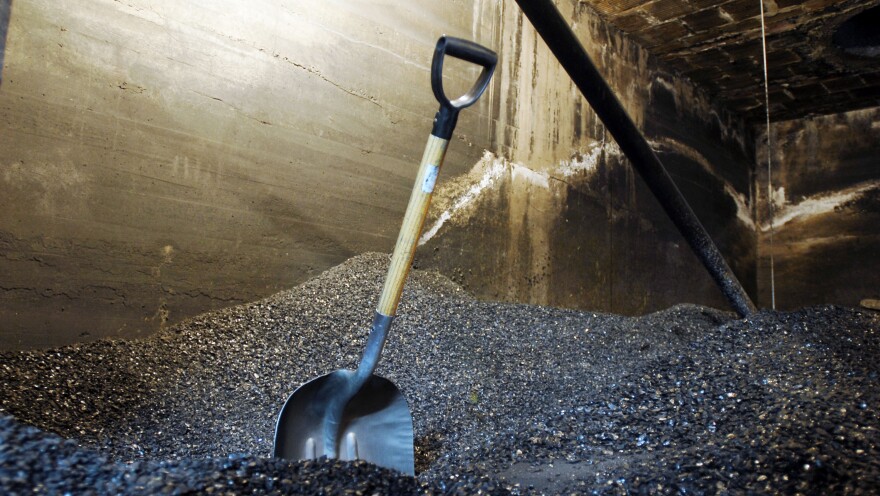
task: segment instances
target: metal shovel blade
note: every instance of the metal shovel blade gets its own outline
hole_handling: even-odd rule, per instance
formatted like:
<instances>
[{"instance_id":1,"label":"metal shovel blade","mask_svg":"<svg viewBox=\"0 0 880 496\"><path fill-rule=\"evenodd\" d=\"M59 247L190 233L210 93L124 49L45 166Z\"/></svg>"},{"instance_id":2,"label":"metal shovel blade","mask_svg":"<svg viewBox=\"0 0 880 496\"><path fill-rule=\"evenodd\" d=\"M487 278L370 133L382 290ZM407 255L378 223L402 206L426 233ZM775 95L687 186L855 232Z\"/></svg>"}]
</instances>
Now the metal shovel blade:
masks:
<instances>
[{"instance_id":1,"label":"metal shovel blade","mask_svg":"<svg viewBox=\"0 0 880 496\"><path fill-rule=\"evenodd\" d=\"M389 380L372 374L345 406L339 424L339 446L335 451L342 460L361 459L383 467L391 468L410 475L414 475L414 449L412 416L406 401L397 387ZM274 456L289 459L312 459L331 454L324 447L324 424L331 402L344 392L345 386L354 372L349 370L338 370L312 380L298 388L287 400L279 415L276 426Z\"/></svg>"}]
</instances>

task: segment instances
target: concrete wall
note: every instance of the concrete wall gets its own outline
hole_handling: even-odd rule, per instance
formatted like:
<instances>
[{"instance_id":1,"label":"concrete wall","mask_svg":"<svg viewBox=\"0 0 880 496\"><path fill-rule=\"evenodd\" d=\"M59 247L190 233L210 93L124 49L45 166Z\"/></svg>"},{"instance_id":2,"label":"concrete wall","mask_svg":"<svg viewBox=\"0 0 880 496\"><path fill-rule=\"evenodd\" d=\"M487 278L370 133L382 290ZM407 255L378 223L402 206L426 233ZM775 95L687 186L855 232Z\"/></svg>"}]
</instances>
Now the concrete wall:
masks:
<instances>
[{"instance_id":1,"label":"concrete wall","mask_svg":"<svg viewBox=\"0 0 880 496\"><path fill-rule=\"evenodd\" d=\"M137 337L201 311L252 300L298 283L358 252L391 250L435 108L428 75L434 41L442 33L469 38L498 50L502 60L492 88L478 105L462 114L441 178L440 189L418 263L442 269L484 297L633 313L687 300L724 306L717 290L513 3L499 0L460 2L228 1L73 0L63 3L35 0L13 4L0 91L0 348L46 346L113 336ZM646 53L573 3L560 4L634 117L641 124L748 287L754 288L752 232L748 226L751 140L736 121L710 106L706 97L649 60ZM469 66L448 64L447 86L464 88L475 75Z\"/></svg>"},{"instance_id":2,"label":"concrete wall","mask_svg":"<svg viewBox=\"0 0 880 496\"><path fill-rule=\"evenodd\" d=\"M759 142L759 164L756 190L760 232L759 243L759 280L760 302L770 307L774 288L777 308L790 309L825 303L858 306L862 299L880 299L880 154L880 107L834 115L774 123L770 135L770 183L773 201L772 224L768 200L767 144L766 132ZM771 287L771 255L773 262L775 288Z\"/></svg>"},{"instance_id":3,"label":"concrete wall","mask_svg":"<svg viewBox=\"0 0 880 496\"><path fill-rule=\"evenodd\" d=\"M481 297L634 314L651 311L681 302L696 302L728 308L726 302L660 207L542 41L513 4L495 4L482 15L499 20L493 43L503 55L493 99L490 148L466 175L447 181L438 193L420 257L426 266L438 267ZM749 200L753 147L750 136L738 120L711 105L707 96L654 62L646 52L583 7L561 3L561 9L631 115L641 128L749 291L754 292L754 233Z\"/></svg>"}]
</instances>

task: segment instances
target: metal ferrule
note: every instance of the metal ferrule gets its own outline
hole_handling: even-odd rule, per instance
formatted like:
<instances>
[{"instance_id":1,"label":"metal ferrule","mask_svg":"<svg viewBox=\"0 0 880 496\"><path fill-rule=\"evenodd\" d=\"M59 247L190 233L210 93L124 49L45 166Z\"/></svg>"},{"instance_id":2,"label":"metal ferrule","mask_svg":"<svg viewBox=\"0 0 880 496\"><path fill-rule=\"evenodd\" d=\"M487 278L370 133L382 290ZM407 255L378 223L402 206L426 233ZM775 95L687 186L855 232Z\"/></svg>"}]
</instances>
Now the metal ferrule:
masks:
<instances>
[{"instance_id":1,"label":"metal ferrule","mask_svg":"<svg viewBox=\"0 0 880 496\"><path fill-rule=\"evenodd\" d=\"M368 338L363 355L359 364L356 374L358 384L358 388L372 375L376 367L388 335L389 330L394 317L381 314L377 311L375 313L371 331Z\"/></svg>"}]
</instances>

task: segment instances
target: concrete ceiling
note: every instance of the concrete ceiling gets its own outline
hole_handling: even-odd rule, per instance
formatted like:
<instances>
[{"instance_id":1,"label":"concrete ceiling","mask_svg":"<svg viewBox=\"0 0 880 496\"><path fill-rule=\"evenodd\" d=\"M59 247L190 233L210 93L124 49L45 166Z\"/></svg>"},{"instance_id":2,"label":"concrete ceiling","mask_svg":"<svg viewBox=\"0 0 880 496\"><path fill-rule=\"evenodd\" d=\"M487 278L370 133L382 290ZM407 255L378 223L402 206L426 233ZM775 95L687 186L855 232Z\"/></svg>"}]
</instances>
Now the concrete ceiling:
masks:
<instances>
[{"instance_id":1,"label":"concrete ceiling","mask_svg":"<svg viewBox=\"0 0 880 496\"><path fill-rule=\"evenodd\" d=\"M765 117L760 6L759 0L580 0L581 4L593 9L602 17L635 39L650 52L719 98L728 109L743 115L751 122L763 121ZM837 27L855 15L880 5L880 0L764 0L768 56L770 118L775 121L835 113L880 105L880 56L861 56L848 53L834 44L831 39ZM868 28L875 43L880 30L875 13Z\"/></svg>"}]
</instances>

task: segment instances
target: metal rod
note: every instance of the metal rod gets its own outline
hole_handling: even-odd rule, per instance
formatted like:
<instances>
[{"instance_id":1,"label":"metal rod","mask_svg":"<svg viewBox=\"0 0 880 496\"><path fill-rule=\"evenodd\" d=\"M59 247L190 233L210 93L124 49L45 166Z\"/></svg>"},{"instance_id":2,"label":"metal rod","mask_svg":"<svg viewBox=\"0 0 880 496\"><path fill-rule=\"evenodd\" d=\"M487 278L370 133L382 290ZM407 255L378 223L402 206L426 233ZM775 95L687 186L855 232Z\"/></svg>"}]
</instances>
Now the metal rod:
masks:
<instances>
[{"instance_id":1,"label":"metal rod","mask_svg":"<svg viewBox=\"0 0 880 496\"><path fill-rule=\"evenodd\" d=\"M756 312L755 306L658 158L595 66L579 41L551 0L515 0L602 121L634 168L638 172L717 284L733 308L743 317Z\"/></svg>"},{"instance_id":2,"label":"metal rod","mask_svg":"<svg viewBox=\"0 0 880 496\"><path fill-rule=\"evenodd\" d=\"M772 186L772 156L773 150L771 132L769 98L769 83L768 70L767 41L765 25L765 14L763 0L760 0L761 26L764 86L765 108L767 142L766 146L767 154L767 193L769 228L769 248L771 303L771 309L776 311L774 252L774 198Z\"/></svg>"}]
</instances>

